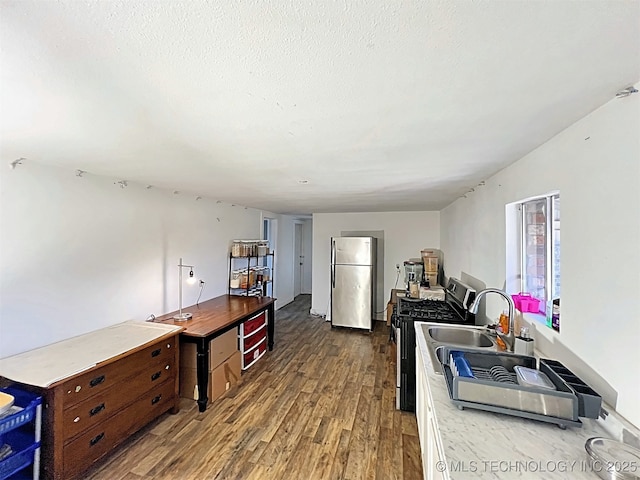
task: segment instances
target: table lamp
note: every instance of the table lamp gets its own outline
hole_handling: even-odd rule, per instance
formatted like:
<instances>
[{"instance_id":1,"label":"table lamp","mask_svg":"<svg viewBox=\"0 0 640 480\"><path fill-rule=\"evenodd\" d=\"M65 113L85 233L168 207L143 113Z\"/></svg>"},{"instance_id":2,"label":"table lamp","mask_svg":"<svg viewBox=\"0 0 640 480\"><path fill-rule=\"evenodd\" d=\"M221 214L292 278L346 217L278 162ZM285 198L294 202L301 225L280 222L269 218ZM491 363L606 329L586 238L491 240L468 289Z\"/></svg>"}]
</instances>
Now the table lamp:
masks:
<instances>
[{"instance_id":1,"label":"table lamp","mask_svg":"<svg viewBox=\"0 0 640 480\"><path fill-rule=\"evenodd\" d=\"M193 267L192 265L184 265L182 262L182 258L180 258L179 269L179 313L173 317L174 320L179 321L184 321L188 320L192 318L192 314L187 312L182 312L182 302L183 268L190 268L189 275L186 282L189 284L194 284L196 280L194 276Z\"/></svg>"}]
</instances>

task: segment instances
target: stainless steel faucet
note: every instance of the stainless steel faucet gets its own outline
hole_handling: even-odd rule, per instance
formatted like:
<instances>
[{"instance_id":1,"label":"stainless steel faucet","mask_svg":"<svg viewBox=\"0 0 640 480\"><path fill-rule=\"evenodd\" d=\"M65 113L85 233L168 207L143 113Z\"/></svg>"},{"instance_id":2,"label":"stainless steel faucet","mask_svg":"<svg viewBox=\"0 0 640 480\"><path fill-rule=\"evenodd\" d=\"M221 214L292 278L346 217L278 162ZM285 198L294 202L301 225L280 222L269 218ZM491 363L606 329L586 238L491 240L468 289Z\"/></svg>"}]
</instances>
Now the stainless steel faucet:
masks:
<instances>
[{"instance_id":1,"label":"stainless steel faucet","mask_svg":"<svg viewBox=\"0 0 640 480\"><path fill-rule=\"evenodd\" d=\"M515 337L514 328L515 305L510 295L501 290L493 288L488 288L477 293L476 297L468 309L468 313L477 314L480 300L488 293L496 293L502 296L507 301L509 308L509 331L507 335L497 331L498 336L504 341L507 346L509 351L513 352L514 350Z\"/></svg>"}]
</instances>

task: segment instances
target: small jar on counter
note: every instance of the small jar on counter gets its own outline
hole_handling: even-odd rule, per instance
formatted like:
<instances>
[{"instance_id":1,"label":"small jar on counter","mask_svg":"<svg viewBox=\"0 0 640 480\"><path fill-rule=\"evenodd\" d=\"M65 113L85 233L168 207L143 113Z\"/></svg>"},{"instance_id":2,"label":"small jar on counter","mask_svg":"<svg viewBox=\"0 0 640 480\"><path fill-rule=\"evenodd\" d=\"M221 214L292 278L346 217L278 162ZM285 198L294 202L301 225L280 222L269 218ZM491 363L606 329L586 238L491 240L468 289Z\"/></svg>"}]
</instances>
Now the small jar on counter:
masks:
<instances>
[{"instance_id":1,"label":"small jar on counter","mask_svg":"<svg viewBox=\"0 0 640 480\"><path fill-rule=\"evenodd\" d=\"M520 331L520 335L514 338L514 353L522 355L533 356L534 350L534 340L530 337L529 328L527 327L522 327Z\"/></svg>"}]
</instances>

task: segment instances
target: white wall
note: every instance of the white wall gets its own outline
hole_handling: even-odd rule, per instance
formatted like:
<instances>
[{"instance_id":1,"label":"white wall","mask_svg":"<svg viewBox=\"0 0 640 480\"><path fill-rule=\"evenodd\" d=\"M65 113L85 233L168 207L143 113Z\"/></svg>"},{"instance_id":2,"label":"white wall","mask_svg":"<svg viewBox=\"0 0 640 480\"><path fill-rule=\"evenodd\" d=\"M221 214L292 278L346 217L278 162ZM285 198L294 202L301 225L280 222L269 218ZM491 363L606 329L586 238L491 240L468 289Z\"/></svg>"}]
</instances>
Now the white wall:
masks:
<instances>
[{"instance_id":1,"label":"white wall","mask_svg":"<svg viewBox=\"0 0 640 480\"><path fill-rule=\"evenodd\" d=\"M598 384L608 383L614 393L608 400L616 403L617 410L636 426L640 426L640 384L633 366L640 364L640 93L627 98L612 100L517 162L489 179L466 198L459 199L441 212L441 242L450 275L462 270L485 281L487 286L501 288L505 281L505 204L559 189L561 198L561 273L562 277L561 326L559 335L546 327L536 328L537 343L546 347L548 355L559 355L589 381ZM487 304L489 318L498 316L502 304Z\"/></svg>"},{"instance_id":2,"label":"white wall","mask_svg":"<svg viewBox=\"0 0 640 480\"><path fill-rule=\"evenodd\" d=\"M330 240L332 236L340 236L341 231L376 230L383 230L385 247L384 268L384 291L387 298L379 299L384 308L396 280L396 264L400 263L401 271L398 286L402 288L404 276L403 262L409 258L420 257L422 248L440 248L440 212L424 212L397 212L313 214L313 262L312 285L312 313L322 315L327 313L330 291Z\"/></svg>"},{"instance_id":3,"label":"white wall","mask_svg":"<svg viewBox=\"0 0 640 480\"><path fill-rule=\"evenodd\" d=\"M294 217L287 215L278 215L278 251L276 257L276 267L278 271L277 275L276 296L278 299L276 303L277 308L281 308L294 300L294 274L295 230Z\"/></svg>"},{"instance_id":4,"label":"white wall","mask_svg":"<svg viewBox=\"0 0 640 480\"><path fill-rule=\"evenodd\" d=\"M87 174L78 178L73 170L50 167L27 161L12 171L4 165L0 172L0 357L4 357L127 320L145 320L150 313L158 315L178 309L178 260L183 256L184 263L195 265L196 276L206 281L201 301L227 292L229 243L233 238L258 238L260 230L260 211L216 203L213 199L196 200L194 196L132 184L123 189L114 185L115 179ZM200 288L185 285L183 305L195 304Z\"/></svg>"}]
</instances>

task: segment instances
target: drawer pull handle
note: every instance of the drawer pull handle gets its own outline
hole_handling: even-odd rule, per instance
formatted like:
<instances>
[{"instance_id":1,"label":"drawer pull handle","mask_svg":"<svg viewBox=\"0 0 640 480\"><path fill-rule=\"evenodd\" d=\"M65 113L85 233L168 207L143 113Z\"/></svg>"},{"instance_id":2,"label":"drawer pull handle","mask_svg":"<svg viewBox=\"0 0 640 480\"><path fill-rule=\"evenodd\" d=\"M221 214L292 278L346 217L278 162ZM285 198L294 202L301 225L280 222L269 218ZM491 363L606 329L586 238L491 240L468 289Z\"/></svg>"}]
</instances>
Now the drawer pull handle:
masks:
<instances>
[{"instance_id":1,"label":"drawer pull handle","mask_svg":"<svg viewBox=\"0 0 640 480\"><path fill-rule=\"evenodd\" d=\"M168 366L167 364L165 367L165 370L169 370L170 368L169 364Z\"/></svg>"},{"instance_id":2,"label":"drawer pull handle","mask_svg":"<svg viewBox=\"0 0 640 480\"><path fill-rule=\"evenodd\" d=\"M154 405L160 401L162 397L162 395L158 395L151 400L151 404Z\"/></svg>"},{"instance_id":3,"label":"drawer pull handle","mask_svg":"<svg viewBox=\"0 0 640 480\"><path fill-rule=\"evenodd\" d=\"M160 347L159 349L153 350L151 354L152 357L156 357L156 356L160 355L161 351Z\"/></svg>"},{"instance_id":4,"label":"drawer pull handle","mask_svg":"<svg viewBox=\"0 0 640 480\"><path fill-rule=\"evenodd\" d=\"M161 377L161 371L159 371L155 373L151 376L151 381L154 381Z\"/></svg>"},{"instance_id":5,"label":"drawer pull handle","mask_svg":"<svg viewBox=\"0 0 640 480\"><path fill-rule=\"evenodd\" d=\"M167 347L168 349L171 348L171 344L167 344Z\"/></svg>"},{"instance_id":6,"label":"drawer pull handle","mask_svg":"<svg viewBox=\"0 0 640 480\"><path fill-rule=\"evenodd\" d=\"M89 387L94 387L104 382L105 380L105 375L101 375L91 380L89 384L91 386Z\"/></svg>"},{"instance_id":7,"label":"drawer pull handle","mask_svg":"<svg viewBox=\"0 0 640 480\"><path fill-rule=\"evenodd\" d=\"M103 439L105 434L103 431L102 433L101 433L89 441L91 447L95 445Z\"/></svg>"},{"instance_id":8,"label":"drawer pull handle","mask_svg":"<svg viewBox=\"0 0 640 480\"><path fill-rule=\"evenodd\" d=\"M105 409L105 404L103 403L99 405L90 410L90 416L93 416L99 413L103 410Z\"/></svg>"},{"instance_id":9,"label":"drawer pull handle","mask_svg":"<svg viewBox=\"0 0 640 480\"><path fill-rule=\"evenodd\" d=\"M80 421L80 417L79 416L77 417L73 420L74 423L78 423Z\"/></svg>"}]
</instances>

